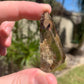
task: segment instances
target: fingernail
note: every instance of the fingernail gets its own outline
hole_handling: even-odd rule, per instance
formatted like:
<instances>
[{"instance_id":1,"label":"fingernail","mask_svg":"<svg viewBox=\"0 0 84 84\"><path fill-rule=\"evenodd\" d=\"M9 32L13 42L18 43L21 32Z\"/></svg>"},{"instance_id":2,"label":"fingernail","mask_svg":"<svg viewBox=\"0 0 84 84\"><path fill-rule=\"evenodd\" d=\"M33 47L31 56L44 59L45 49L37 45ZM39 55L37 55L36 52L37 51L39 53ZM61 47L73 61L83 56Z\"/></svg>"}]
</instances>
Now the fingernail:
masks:
<instances>
[{"instance_id":1,"label":"fingernail","mask_svg":"<svg viewBox=\"0 0 84 84\"><path fill-rule=\"evenodd\" d=\"M45 75L41 74L37 75L35 78L35 82L34 80L35 83L33 84L48 84L47 79L46 80Z\"/></svg>"}]
</instances>

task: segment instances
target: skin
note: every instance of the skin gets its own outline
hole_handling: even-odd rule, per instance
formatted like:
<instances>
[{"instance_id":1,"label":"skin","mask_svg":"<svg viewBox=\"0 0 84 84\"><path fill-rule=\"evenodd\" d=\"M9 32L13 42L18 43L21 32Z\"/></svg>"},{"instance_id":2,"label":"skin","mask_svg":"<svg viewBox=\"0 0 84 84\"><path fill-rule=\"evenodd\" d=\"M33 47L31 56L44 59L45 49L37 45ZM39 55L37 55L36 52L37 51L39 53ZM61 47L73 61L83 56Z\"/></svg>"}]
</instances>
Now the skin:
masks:
<instances>
[{"instance_id":1,"label":"skin","mask_svg":"<svg viewBox=\"0 0 84 84\"><path fill-rule=\"evenodd\" d=\"M51 7L47 4L39 4L34 2L18 1L2 1L4 2L0 2L0 12L1 10L0 17L0 55L6 55L7 51L7 46L8 48L11 44L12 34L12 29L14 25L15 21L19 20L23 18L25 18L31 20L38 20L40 19L42 14L46 11L48 11L50 14L51 10ZM36 68L31 68L33 69L27 69L22 71L16 72L18 73L13 73L13 74L1 77L0 78L0 84L57 84L56 78L51 74L50 73L46 73Z\"/></svg>"}]
</instances>

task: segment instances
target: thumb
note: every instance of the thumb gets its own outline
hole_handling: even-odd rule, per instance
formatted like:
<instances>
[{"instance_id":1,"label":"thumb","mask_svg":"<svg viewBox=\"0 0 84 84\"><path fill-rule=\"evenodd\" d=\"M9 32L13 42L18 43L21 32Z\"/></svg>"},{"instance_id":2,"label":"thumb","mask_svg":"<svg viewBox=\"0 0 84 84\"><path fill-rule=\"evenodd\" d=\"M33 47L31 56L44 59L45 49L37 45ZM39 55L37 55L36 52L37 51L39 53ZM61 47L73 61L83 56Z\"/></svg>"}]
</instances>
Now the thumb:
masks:
<instances>
[{"instance_id":1,"label":"thumb","mask_svg":"<svg viewBox=\"0 0 84 84\"><path fill-rule=\"evenodd\" d=\"M52 74L42 72L41 70L34 68L33 69L29 69L18 72L10 75L4 76L0 78L0 84L57 84L56 79Z\"/></svg>"}]
</instances>

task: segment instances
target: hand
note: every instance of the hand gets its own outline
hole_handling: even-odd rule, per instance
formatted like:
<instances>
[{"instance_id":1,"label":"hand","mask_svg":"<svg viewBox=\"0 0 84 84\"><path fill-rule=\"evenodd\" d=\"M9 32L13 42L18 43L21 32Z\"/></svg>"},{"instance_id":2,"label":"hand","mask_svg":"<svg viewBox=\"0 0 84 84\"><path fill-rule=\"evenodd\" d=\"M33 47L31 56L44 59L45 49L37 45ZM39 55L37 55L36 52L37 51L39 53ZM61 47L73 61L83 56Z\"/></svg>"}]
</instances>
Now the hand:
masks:
<instances>
[{"instance_id":1,"label":"hand","mask_svg":"<svg viewBox=\"0 0 84 84\"><path fill-rule=\"evenodd\" d=\"M48 11L50 14L51 10L51 7L47 4L40 4L32 2L20 1L3 1L5 2L0 2L0 55L6 55L6 52L7 46L8 48L11 44L12 33L12 29L14 25L15 22L13 22L21 19L24 18L31 20L39 20L41 16L44 13L42 12ZM51 74L49 73L45 73L38 69L34 68L33 69L29 69L25 70L9 75L1 77L0 78L0 84L57 84L56 78Z\"/></svg>"},{"instance_id":2,"label":"hand","mask_svg":"<svg viewBox=\"0 0 84 84\"><path fill-rule=\"evenodd\" d=\"M24 1L5 1L1 2L0 0L0 55L6 55L7 47L9 47L11 44L12 32L11 31L13 27L15 22L13 22L21 19L24 18L31 20L39 20L41 16L43 13L43 12L48 11L50 14L51 10L51 7L47 4L39 4L34 2L30 2L26 1L28 2Z\"/></svg>"},{"instance_id":3,"label":"hand","mask_svg":"<svg viewBox=\"0 0 84 84\"><path fill-rule=\"evenodd\" d=\"M30 69L28 69L21 71L20 71L16 73L14 73L10 75L1 77L0 80L0 84L57 84L56 78L51 74L49 73L45 73L38 69L34 68Z\"/></svg>"}]
</instances>

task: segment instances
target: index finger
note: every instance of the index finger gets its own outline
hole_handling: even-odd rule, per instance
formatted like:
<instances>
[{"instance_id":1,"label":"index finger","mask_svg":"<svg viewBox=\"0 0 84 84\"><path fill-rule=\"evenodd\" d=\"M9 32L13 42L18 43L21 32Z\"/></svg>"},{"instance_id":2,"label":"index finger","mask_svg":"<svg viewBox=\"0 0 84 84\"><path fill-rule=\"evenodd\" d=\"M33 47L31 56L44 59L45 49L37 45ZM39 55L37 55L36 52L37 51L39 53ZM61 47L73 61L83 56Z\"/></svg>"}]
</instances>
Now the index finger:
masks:
<instances>
[{"instance_id":1,"label":"index finger","mask_svg":"<svg viewBox=\"0 0 84 84\"><path fill-rule=\"evenodd\" d=\"M48 11L50 13L51 12L51 8L50 5L46 4L41 4L33 2L25 1L2 1L4 2L0 1L0 19L1 23L3 21L9 20L7 21L16 21L20 19L25 18L31 20L39 20L42 14L46 11Z\"/></svg>"}]
</instances>

